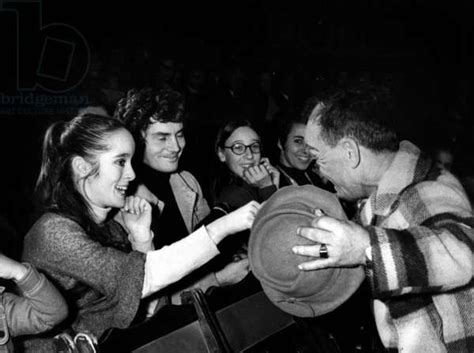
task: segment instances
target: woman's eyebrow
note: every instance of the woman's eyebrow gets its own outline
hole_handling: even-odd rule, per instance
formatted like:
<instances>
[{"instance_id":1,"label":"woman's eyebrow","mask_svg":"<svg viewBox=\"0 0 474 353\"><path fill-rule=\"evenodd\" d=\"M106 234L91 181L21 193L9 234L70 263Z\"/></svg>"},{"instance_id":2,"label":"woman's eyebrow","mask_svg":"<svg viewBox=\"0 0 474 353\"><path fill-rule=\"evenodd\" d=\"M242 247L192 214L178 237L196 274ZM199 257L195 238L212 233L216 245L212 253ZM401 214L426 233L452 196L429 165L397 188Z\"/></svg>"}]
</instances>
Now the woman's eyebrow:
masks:
<instances>
[{"instance_id":1,"label":"woman's eyebrow","mask_svg":"<svg viewBox=\"0 0 474 353\"><path fill-rule=\"evenodd\" d=\"M117 158L128 157L132 154L128 153L124 152L125 153L121 153L119 154L114 156L114 158Z\"/></svg>"}]
</instances>

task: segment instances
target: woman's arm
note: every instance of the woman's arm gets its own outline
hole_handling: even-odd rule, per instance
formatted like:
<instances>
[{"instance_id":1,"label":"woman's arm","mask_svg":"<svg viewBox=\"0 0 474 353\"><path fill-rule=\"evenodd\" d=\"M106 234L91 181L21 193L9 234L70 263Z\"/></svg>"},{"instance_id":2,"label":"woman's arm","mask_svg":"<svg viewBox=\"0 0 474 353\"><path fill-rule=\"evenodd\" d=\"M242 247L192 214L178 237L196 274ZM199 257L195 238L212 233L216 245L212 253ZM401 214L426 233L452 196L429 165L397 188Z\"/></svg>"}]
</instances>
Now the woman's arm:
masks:
<instances>
[{"instance_id":1,"label":"woman's arm","mask_svg":"<svg viewBox=\"0 0 474 353\"><path fill-rule=\"evenodd\" d=\"M168 246L163 247L160 250L148 252L145 264L145 278L143 287L142 296L147 296L179 280L188 274L205 264L219 253L216 245L227 236L250 228L253 222L255 216L260 207L257 202L253 201L225 216L218 219L206 226L203 226L185 238Z\"/></svg>"},{"instance_id":2,"label":"woman's arm","mask_svg":"<svg viewBox=\"0 0 474 353\"><path fill-rule=\"evenodd\" d=\"M142 297L145 297L179 280L196 269L203 265L219 253L215 243L212 240L205 227L203 226L188 236L170 245L155 251L148 252L146 256L145 267L145 275L142 292Z\"/></svg>"}]
</instances>

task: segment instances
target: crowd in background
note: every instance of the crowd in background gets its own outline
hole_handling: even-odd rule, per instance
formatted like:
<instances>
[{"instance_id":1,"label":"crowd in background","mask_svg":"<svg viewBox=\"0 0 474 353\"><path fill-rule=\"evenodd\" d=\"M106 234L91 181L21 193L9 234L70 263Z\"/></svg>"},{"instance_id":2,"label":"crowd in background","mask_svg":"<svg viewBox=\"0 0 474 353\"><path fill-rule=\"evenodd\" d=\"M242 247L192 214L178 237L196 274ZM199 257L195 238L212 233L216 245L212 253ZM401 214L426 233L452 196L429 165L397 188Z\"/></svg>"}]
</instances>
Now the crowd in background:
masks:
<instances>
[{"instance_id":1,"label":"crowd in background","mask_svg":"<svg viewBox=\"0 0 474 353\"><path fill-rule=\"evenodd\" d=\"M471 157L466 152L469 147L472 128L470 117L472 110L469 101L469 88L466 80L451 77L447 79L445 74L433 77L431 72L418 68L407 70L382 71L360 70L342 71L309 62L299 62L297 58L282 58L254 59L232 57L215 63L201 59L177 58L169 54L149 56L148 60L118 51L111 51L109 56L93 56L90 73L78 91L88 96L89 104L101 106L112 115L116 102L132 88L147 87L159 88L170 87L184 95L186 104L186 135L188 147L183 157L183 166L195 174L207 194L212 157L212 146L219 125L230 117L241 114L253 122L264 141L264 154L274 160L279 152L276 146L276 127L279 120L301 116L306 103L318 98L330 87L356 81L370 81L380 83L390 88L395 96L400 121L399 128L400 135L415 141L431 151L437 148L449 149L458 156L457 161L453 166L460 174L470 174L468 163Z\"/></svg>"},{"instance_id":2,"label":"crowd in background","mask_svg":"<svg viewBox=\"0 0 474 353\"><path fill-rule=\"evenodd\" d=\"M469 101L470 89L467 79L449 76L432 68L428 70L414 66L408 70L378 71L350 69L346 71L292 58L285 57L255 58L233 55L219 61L205 61L200 54L197 59L178 57L168 52L154 53L138 43L132 52L117 48L92 53L88 73L77 87L63 94L72 98L52 106L37 105L31 114L3 114L2 121L4 126L2 144L5 149L14 148L16 152L5 157L13 170L2 175L2 184L7 186L5 201L1 208L6 234L18 233L12 238L4 237L14 253L18 254L22 237L30 224L32 207L32 193L39 166L39 150L42 134L49 123L72 116L87 107L112 115L119 99L126 96L128 90L145 87L158 88L168 87L182 93L186 103L185 133L187 145L180 166L195 175L208 198L215 159L214 142L218 127L226 119L241 115L252 121L263 140L263 154L274 162L278 155L277 126L279 121L302 116L305 106L332 86L358 81L370 80L383 84L391 89L396 99L400 122L398 126L400 135L413 141L432 153L441 148L453 157L451 167L464 181L469 194L473 188L472 175L471 137L474 125L471 120L472 106ZM11 145L9 131L20 132L21 145Z\"/></svg>"}]
</instances>

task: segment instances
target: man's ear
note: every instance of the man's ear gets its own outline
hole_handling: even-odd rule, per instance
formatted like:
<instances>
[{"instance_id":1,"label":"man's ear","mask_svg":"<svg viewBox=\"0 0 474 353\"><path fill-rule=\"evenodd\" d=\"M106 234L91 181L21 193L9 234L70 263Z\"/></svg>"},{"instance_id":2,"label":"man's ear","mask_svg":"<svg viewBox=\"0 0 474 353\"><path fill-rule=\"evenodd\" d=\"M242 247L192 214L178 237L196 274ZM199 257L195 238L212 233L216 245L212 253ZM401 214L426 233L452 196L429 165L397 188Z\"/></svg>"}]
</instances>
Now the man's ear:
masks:
<instances>
[{"instance_id":1,"label":"man's ear","mask_svg":"<svg viewBox=\"0 0 474 353\"><path fill-rule=\"evenodd\" d=\"M86 177L90 172L92 167L90 163L86 161L83 157L77 156L75 156L72 161L72 167L75 174L76 175L80 177Z\"/></svg>"},{"instance_id":2,"label":"man's ear","mask_svg":"<svg viewBox=\"0 0 474 353\"><path fill-rule=\"evenodd\" d=\"M361 156L359 146L357 142L354 139L350 138L343 138L340 142L341 145L343 149L345 156L348 161L350 166L354 169L358 167L361 161Z\"/></svg>"},{"instance_id":3,"label":"man's ear","mask_svg":"<svg viewBox=\"0 0 474 353\"><path fill-rule=\"evenodd\" d=\"M221 162L225 162L226 160L226 158L223 152L222 148L219 147L217 151L217 155L219 159Z\"/></svg>"},{"instance_id":4,"label":"man's ear","mask_svg":"<svg viewBox=\"0 0 474 353\"><path fill-rule=\"evenodd\" d=\"M143 141L146 141L146 130L141 129L140 132L140 136L142 137Z\"/></svg>"}]
</instances>

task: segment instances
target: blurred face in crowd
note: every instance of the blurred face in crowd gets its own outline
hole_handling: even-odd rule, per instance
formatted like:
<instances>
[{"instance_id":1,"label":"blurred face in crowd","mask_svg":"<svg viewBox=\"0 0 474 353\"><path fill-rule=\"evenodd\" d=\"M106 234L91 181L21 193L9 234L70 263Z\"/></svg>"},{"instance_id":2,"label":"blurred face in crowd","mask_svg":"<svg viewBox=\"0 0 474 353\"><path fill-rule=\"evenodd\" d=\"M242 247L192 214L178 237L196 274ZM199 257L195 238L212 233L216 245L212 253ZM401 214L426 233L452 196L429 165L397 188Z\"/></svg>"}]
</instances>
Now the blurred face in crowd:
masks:
<instances>
[{"instance_id":1,"label":"blurred face in crowd","mask_svg":"<svg viewBox=\"0 0 474 353\"><path fill-rule=\"evenodd\" d=\"M272 82L272 73L268 72L262 72L260 76L260 85L262 89L265 93L269 93L271 92Z\"/></svg>"},{"instance_id":2,"label":"blurred face in crowd","mask_svg":"<svg viewBox=\"0 0 474 353\"><path fill-rule=\"evenodd\" d=\"M451 170L454 159L454 158L453 154L449 151L444 149L439 149L435 152L434 157L435 164L440 168L443 169L450 171Z\"/></svg>"},{"instance_id":3,"label":"blurred face in crowd","mask_svg":"<svg viewBox=\"0 0 474 353\"><path fill-rule=\"evenodd\" d=\"M175 64L173 60L171 59L165 59L160 62L159 73L164 82L169 83L171 82L174 76L175 72Z\"/></svg>"},{"instance_id":4,"label":"blurred face in crowd","mask_svg":"<svg viewBox=\"0 0 474 353\"><path fill-rule=\"evenodd\" d=\"M243 172L248 168L259 164L261 157L261 148L260 150L261 143L258 134L251 128L247 126L243 126L236 129L225 142L224 148L218 148L218 154L219 160L227 165L228 168L235 174L241 177L243 176ZM241 154L238 154L233 151L232 147L240 153L238 150L245 151Z\"/></svg>"},{"instance_id":5,"label":"blurred face in crowd","mask_svg":"<svg viewBox=\"0 0 474 353\"><path fill-rule=\"evenodd\" d=\"M286 140L282 146L280 140L278 144L280 151L280 161L284 166L294 168L301 170L306 170L310 164L312 159L308 151L307 145L304 140L304 137L306 125L299 123L294 123L288 135Z\"/></svg>"},{"instance_id":6,"label":"blurred face in crowd","mask_svg":"<svg viewBox=\"0 0 474 353\"><path fill-rule=\"evenodd\" d=\"M145 145L143 163L157 171L167 173L174 173L178 168L178 164L184 148L185 146L185 141L182 123L169 122L165 123L160 122L156 122L149 125L144 135Z\"/></svg>"},{"instance_id":7,"label":"blurred face in crowd","mask_svg":"<svg viewBox=\"0 0 474 353\"><path fill-rule=\"evenodd\" d=\"M321 175L333 183L338 197L352 201L366 196L361 187L361 183L359 182L357 173L348 155L347 144L347 139L343 138L333 147L326 143L321 137L321 128L318 122L320 109L319 105L313 110L305 131L305 140L308 146L310 154L316 161Z\"/></svg>"},{"instance_id":8,"label":"blurred face in crowd","mask_svg":"<svg viewBox=\"0 0 474 353\"><path fill-rule=\"evenodd\" d=\"M189 84L193 89L200 90L204 87L205 83L205 74L203 71L199 70L193 70L190 75L189 82Z\"/></svg>"},{"instance_id":9,"label":"blurred face in crowd","mask_svg":"<svg viewBox=\"0 0 474 353\"><path fill-rule=\"evenodd\" d=\"M132 136L126 129L120 129L107 136L108 150L97 154L96 159L98 169L97 173L85 178L84 184L80 183L84 187L79 187L79 192L81 192L95 214L98 209L122 208L125 202L126 192L130 182L135 178L135 174L132 168L131 161L135 148L135 144ZM93 165L83 160L76 167L79 173L88 173Z\"/></svg>"}]
</instances>

